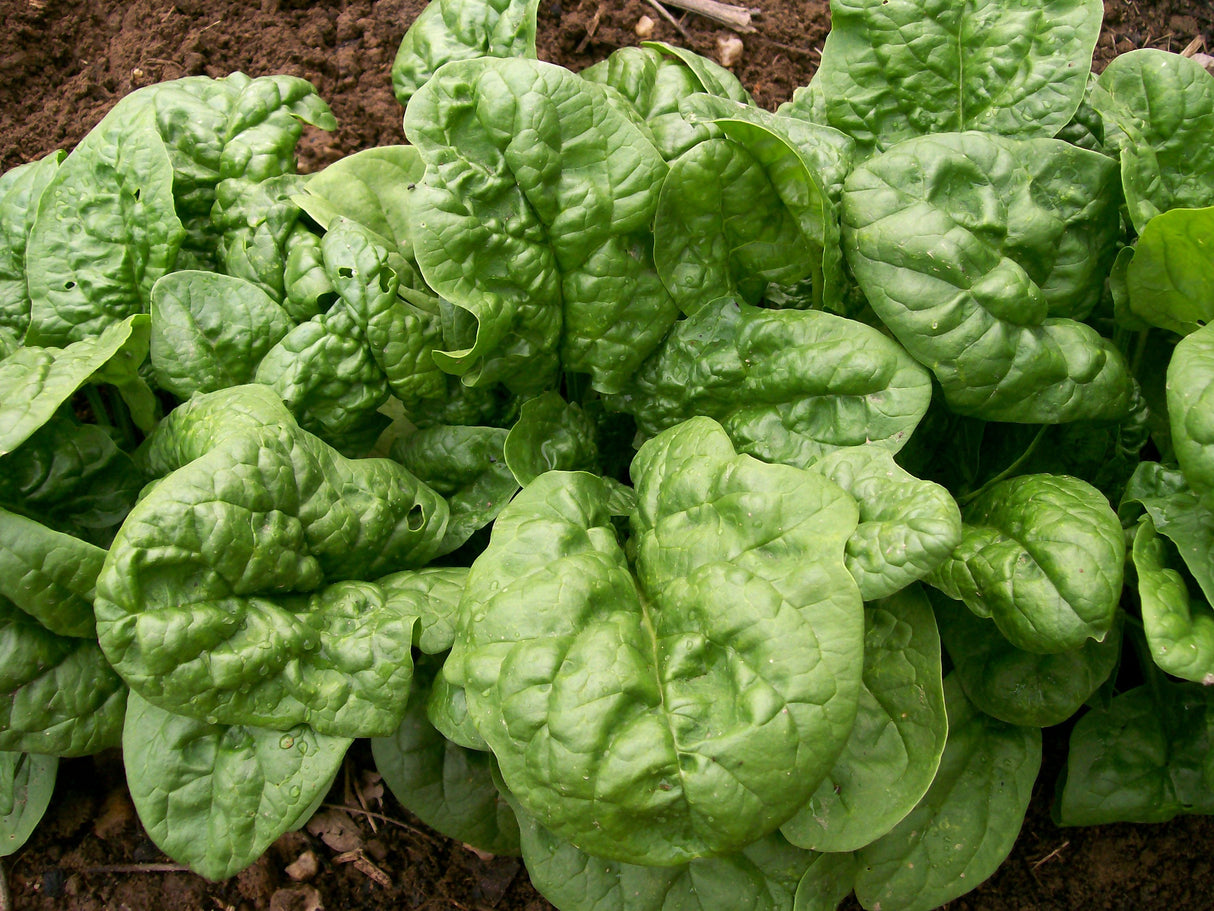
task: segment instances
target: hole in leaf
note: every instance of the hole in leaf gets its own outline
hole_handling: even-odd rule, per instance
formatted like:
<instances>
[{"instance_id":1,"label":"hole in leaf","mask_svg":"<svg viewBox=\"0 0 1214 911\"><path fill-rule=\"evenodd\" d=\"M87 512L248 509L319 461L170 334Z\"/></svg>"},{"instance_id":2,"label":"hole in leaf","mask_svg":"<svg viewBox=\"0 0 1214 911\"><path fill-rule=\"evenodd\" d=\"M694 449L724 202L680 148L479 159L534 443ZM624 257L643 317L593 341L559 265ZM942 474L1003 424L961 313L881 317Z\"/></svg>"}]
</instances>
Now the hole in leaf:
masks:
<instances>
[{"instance_id":1,"label":"hole in leaf","mask_svg":"<svg viewBox=\"0 0 1214 911\"><path fill-rule=\"evenodd\" d=\"M425 516L424 511L419 504L415 504L409 511L406 517L407 526L410 530L415 531L421 530L425 522Z\"/></svg>"}]
</instances>

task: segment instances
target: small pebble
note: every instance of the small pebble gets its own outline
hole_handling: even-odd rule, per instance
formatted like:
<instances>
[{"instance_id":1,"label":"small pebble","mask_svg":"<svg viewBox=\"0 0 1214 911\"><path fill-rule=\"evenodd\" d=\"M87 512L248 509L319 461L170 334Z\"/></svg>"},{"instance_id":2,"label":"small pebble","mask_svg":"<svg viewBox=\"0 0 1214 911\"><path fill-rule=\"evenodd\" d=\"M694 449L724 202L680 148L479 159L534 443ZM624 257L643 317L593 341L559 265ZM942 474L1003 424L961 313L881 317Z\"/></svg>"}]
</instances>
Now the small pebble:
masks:
<instances>
[{"instance_id":1,"label":"small pebble","mask_svg":"<svg viewBox=\"0 0 1214 911\"><path fill-rule=\"evenodd\" d=\"M638 20L635 26L634 30L636 34L640 39L645 40L649 39L652 35L656 24L654 20L646 15L642 15Z\"/></svg>"},{"instance_id":2,"label":"small pebble","mask_svg":"<svg viewBox=\"0 0 1214 911\"><path fill-rule=\"evenodd\" d=\"M741 59L744 49L743 41L734 34L718 36L717 43L717 52L718 62L725 67L731 67Z\"/></svg>"},{"instance_id":3,"label":"small pebble","mask_svg":"<svg viewBox=\"0 0 1214 911\"><path fill-rule=\"evenodd\" d=\"M314 878L319 871L319 861L317 856L313 851L309 850L300 854L298 858L285 868L285 872L291 879L297 882L305 882Z\"/></svg>"}]
</instances>

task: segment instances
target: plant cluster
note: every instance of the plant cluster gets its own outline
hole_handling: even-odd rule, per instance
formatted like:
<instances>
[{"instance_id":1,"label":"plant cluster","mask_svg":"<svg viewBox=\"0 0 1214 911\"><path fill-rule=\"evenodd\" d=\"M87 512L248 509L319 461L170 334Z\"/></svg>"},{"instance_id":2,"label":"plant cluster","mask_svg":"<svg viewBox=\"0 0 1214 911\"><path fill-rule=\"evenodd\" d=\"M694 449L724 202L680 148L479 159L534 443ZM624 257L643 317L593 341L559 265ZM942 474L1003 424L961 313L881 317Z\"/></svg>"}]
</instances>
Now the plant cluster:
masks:
<instances>
[{"instance_id":1,"label":"plant cluster","mask_svg":"<svg viewBox=\"0 0 1214 911\"><path fill-rule=\"evenodd\" d=\"M316 809L354 738L371 738L376 765L399 800L435 829L490 852L522 854L534 885L563 909L832 909L851 892L866 909L932 909L983 882L1012 848L1040 769L1042 729L1076 718L1055 812L1069 826L1214 811L1214 326L1214 77L1183 56L1143 49L1091 74L1101 0L836 0L819 72L775 113L757 108L731 72L686 50L655 43L622 49L580 74L535 59L536 2L434 0L406 34L391 72L407 143L355 153L310 176L295 172L302 127L333 128L332 114L305 80L282 76L178 79L129 94L78 145L0 176L0 855L17 850L48 804L58 760L121 745L133 801L151 838L206 878L231 877Z\"/></svg>"}]
</instances>

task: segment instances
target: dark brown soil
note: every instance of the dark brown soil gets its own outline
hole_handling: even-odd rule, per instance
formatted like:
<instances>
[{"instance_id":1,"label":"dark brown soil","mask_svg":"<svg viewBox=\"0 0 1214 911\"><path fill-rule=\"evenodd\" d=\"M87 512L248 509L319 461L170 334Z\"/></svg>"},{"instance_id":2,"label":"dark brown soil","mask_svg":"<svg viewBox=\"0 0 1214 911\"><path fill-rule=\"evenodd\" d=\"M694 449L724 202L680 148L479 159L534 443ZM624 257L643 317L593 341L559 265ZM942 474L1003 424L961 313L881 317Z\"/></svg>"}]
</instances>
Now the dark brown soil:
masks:
<instances>
[{"instance_id":1,"label":"dark brown soil","mask_svg":"<svg viewBox=\"0 0 1214 911\"><path fill-rule=\"evenodd\" d=\"M424 0L131 0L0 0L0 171L74 144L123 94L142 85L190 74L289 73L310 79L333 108L341 126L335 134L308 132L301 146L302 168L312 170L364 147L401 142L401 111L391 95L388 71L401 37ZM367 780L370 758L360 744L329 802L356 808L349 813L360 836L358 851L339 850L308 830L285 836L249 871L218 885L176 869L144 835L127 796L119 754L63 762L55 802L28 846L4 861L12 911L281 911L423 909L549 911L515 859L487 859L429 832ZM1048 813L1065 735L1049 731L1046 767L1015 852L993 879L948 907L970 911L1208 911L1214 908L1214 818L1192 817L1161 825L1058 829ZM543 0L540 21L540 57L580 69L622 45L637 43L636 24L643 15L657 21L652 35L712 56L726 30L704 19L683 15L678 32L645 0ZM828 0L751 0L757 32L743 35L744 53L733 69L760 103L773 108L811 78L829 25ZM1106 0L1106 24L1095 58L1098 69L1116 54L1144 45L1180 51L1197 37L1214 46L1212 0ZM318 871L304 881L291 880L286 868L309 850L319 859Z\"/></svg>"}]
</instances>

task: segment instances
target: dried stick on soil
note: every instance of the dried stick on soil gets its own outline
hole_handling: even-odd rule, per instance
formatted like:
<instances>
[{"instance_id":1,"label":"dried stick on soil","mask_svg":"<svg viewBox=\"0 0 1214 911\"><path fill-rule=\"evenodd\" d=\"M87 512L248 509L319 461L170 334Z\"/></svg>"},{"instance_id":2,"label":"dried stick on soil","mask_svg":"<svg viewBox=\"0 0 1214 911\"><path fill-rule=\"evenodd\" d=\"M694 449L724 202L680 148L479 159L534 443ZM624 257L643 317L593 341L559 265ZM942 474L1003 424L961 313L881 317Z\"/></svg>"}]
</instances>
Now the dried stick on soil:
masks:
<instances>
[{"instance_id":1,"label":"dried stick on soil","mask_svg":"<svg viewBox=\"0 0 1214 911\"><path fill-rule=\"evenodd\" d=\"M10 896L7 881L7 873L4 864L0 860L0 911L10 911Z\"/></svg>"},{"instance_id":2,"label":"dried stick on soil","mask_svg":"<svg viewBox=\"0 0 1214 911\"><path fill-rule=\"evenodd\" d=\"M665 0L668 5L714 20L740 33L749 33L757 30L751 23L751 16L759 10L712 0Z\"/></svg>"}]
</instances>

